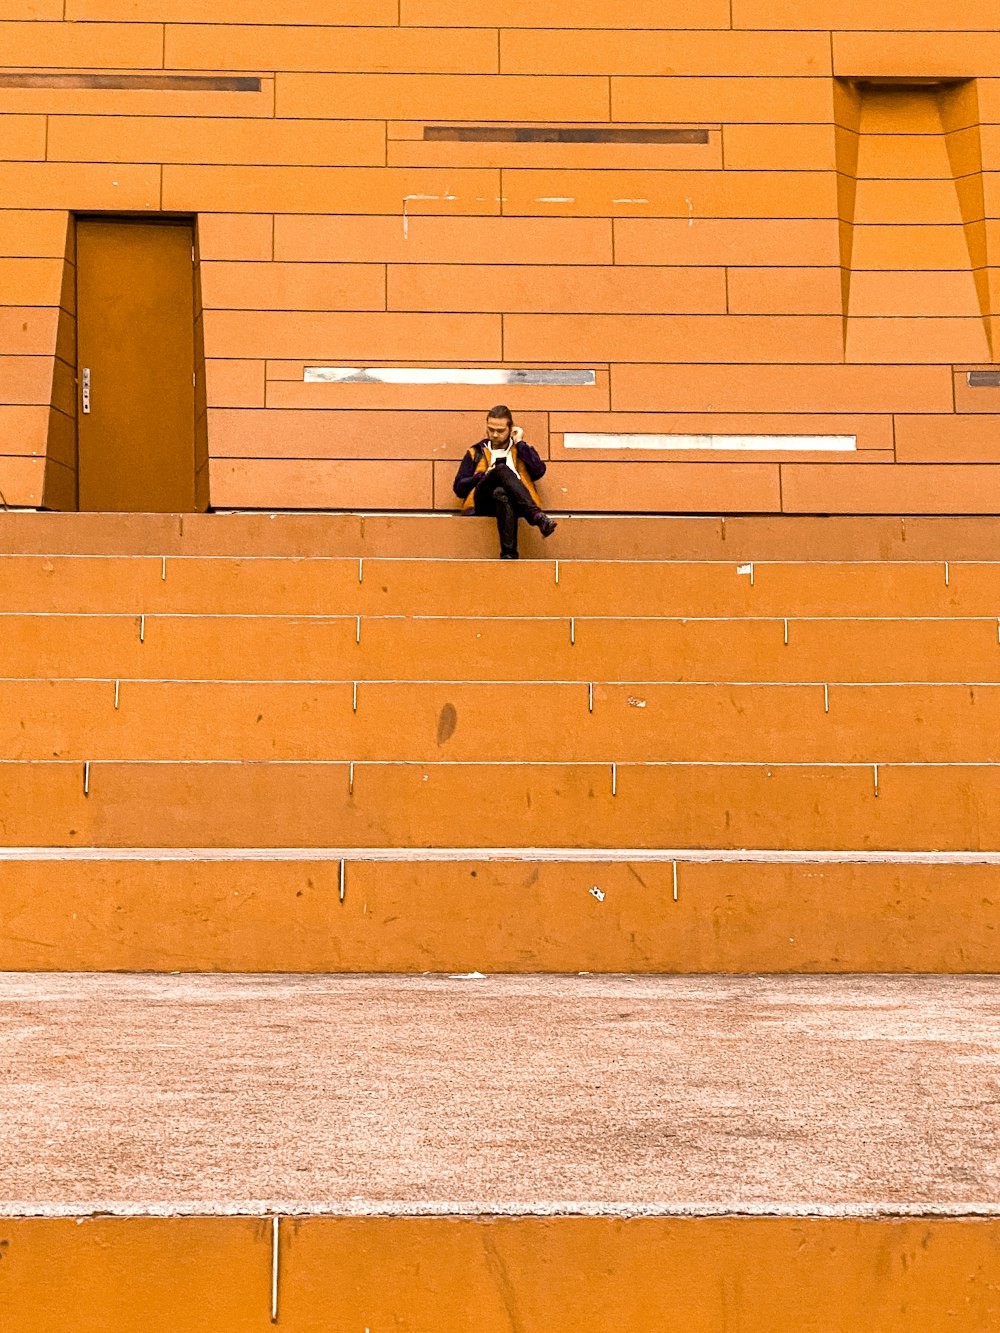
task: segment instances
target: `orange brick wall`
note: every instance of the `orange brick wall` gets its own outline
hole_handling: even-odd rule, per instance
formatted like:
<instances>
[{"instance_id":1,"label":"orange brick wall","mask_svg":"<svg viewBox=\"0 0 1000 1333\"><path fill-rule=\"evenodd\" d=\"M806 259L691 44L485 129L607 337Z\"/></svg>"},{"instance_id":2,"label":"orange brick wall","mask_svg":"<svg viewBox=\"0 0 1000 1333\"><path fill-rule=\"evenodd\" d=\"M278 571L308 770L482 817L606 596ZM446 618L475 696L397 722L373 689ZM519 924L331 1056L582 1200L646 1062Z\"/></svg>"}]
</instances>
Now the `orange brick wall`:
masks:
<instances>
[{"instance_id":1,"label":"orange brick wall","mask_svg":"<svg viewBox=\"0 0 1000 1333\"><path fill-rule=\"evenodd\" d=\"M553 510L968 512L997 509L1000 488L985 465L1000 462L1000 388L969 388L966 372L992 363L1000 309L1000 44L994 0L701 0L248 0L4 0L0 39L0 489L8 505L73 505L73 212L189 213L198 216L200 341L206 358L198 428L200 493L218 507L453 508L450 479L463 446L479 436L484 407L506 398L552 467L543 494ZM593 387L519 388L304 384L305 365L580 367L597 371ZM567 431L737 435L856 434L856 453L567 451ZM425 140L424 126L509 124L706 130L707 143L496 143ZM12 72L258 76L260 91L10 86Z\"/></svg>"}]
</instances>

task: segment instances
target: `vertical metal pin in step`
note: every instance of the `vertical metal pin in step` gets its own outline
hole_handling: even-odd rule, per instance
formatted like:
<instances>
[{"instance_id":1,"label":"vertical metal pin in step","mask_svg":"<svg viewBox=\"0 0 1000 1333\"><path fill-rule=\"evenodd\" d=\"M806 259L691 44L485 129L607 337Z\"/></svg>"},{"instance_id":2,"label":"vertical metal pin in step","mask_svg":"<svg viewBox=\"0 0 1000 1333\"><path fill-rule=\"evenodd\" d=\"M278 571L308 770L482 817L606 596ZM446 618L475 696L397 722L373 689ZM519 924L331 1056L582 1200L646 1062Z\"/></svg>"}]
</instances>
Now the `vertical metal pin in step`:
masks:
<instances>
[{"instance_id":1,"label":"vertical metal pin in step","mask_svg":"<svg viewBox=\"0 0 1000 1333\"><path fill-rule=\"evenodd\" d=\"M829 714L829 688L828 684L824 684L824 709L825 713Z\"/></svg>"},{"instance_id":2,"label":"vertical metal pin in step","mask_svg":"<svg viewBox=\"0 0 1000 1333\"><path fill-rule=\"evenodd\" d=\"M673 863L673 901L678 902L678 866L675 860Z\"/></svg>"},{"instance_id":3,"label":"vertical metal pin in step","mask_svg":"<svg viewBox=\"0 0 1000 1333\"><path fill-rule=\"evenodd\" d=\"M617 764L612 762L612 796L616 796L617 792Z\"/></svg>"},{"instance_id":4,"label":"vertical metal pin in step","mask_svg":"<svg viewBox=\"0 0 1000 1333\"><path fill-rule=\"evenodd\" d=\"M873 767L874 791L874 796L879 797L879 781L878 764L874 764Z\"/></svg>"},{"instance_id":5,"label":"vertical metal pin in step","mask_svg":"<svg viewBox=\"0 0 1000 1333\"><path fill-rule=\"evenodd\" d=\"M163 556L161 566L161 582L166 580L167 567L167 563L166 556Z\"/></svg>"},{"instance_id":6,"label":"vertical metal pin in step","mask_svg":"<svg viewBox=\"0 0 1000 1333\"><path fill-rule=\"evenodd\" d=\"M353 700L352 709L355 714L357 712L358 690L358 684L356 680L353 684Z\"/></svg>"},{"instance_id":7,"label":"vertical metal pin in step","mask_svg":"<svg viewBox=\"0 0 1000 1333\"><path fill-rule=\"evenodd\" d=\"M593 713L593 685L591 682L588 686L588 702L589 712Z\"/></svg>"},{"instance_id":8,"label":"vertical metal pin in step","mask_svg":"<svg viewBox=\"0 0 1000 1333\"><path fill-rule=\"evenodd\" d=\"M120 686L120 680L116 679L115 683L114 702L114 706L117 711L119 708Z\"/></svg>"},{"instance_id":9,"label":"vertical metal pin in step","mask_svg":"<svg viewBox=\"0 0 1000 1333\"><path fill-rule=\"evenodd\" d=\"M272 1262L271 1285L271 1310L270 1319L272 1324L277 1324L279 1316L279 1273L280 1237L280 1217L275 1215L272 1219Z\"/></svg>"},{"instance_id":10,"label":"vertical metal pin in step","mask_svg":"<svg viewBox=\"0 0 1000 1333\"><path fill-rule=\"evenodd\" d=\"M944 576L945 586L948 587L949 585L949 562L945 561L944 564Z\"/></svg>"},{"instance_id":11,"label":"vertical metal pin in step","mask_svg":"<svg viewBox=\"0 0 1000 1333\"><path fill-rule=\"evenodd\" d=\"M359 558L358 566L359 584L363 582L363 558Z\"/></svg>"},{"instance_id":12,"label":"vertical metal pin in step","mask_svg":"<svg viewBox=\"0 0 1000 1333\"><path fill-rule=\"evenodd\" d=\"M145 614L140 614L140 642L144 642L145 630Z\"/></svg>"},{"instance_id":13,"label":"vertical metal pin in step","mask_svg":"<svg viewBox=\"0 0 1000 1333\"><path fill-rule=\"evenodd\" d=\"M571 616L570 623L570 641L571 645L575 645L575 618Z\"/></svg>"},{"instance_id":14,"label":"vertical metal pin in step","mask_svg":"<svg viewBox=\"0 0 1000 1333\"><path fill-rule=\"evenodd\" d=\"M556 559L554 572L555 576L555 584L558 585L559 583L559 561Z\"/></svg>"},{"instance_id":15,"label":"vertical metal pin in step","mask_svg":"<svg viewBox=\"0 0 1000 1333\"><path fill-rule=\"evenodd\" d=\"M84 765L83 792L84 796L89 796L90 771L90 761L85 761Z\"/></svg>"},{"instance_id":16,"label":"vertical metal pin in step","mask_svg":"<svg viewBox=\"0 0 1000 1333\"><path fill-rule=\"evenodd\" d=\"M355 766L354 761L351 761L349 765L349 794L353 796L354 784L354 772Z\"/></svg>"},{"instance_id":17,"label":"vertical metal pin in step","mask_svg":"<svg viewBox=\"0 0 1000 1333\"><path fill-rule=\"evenodd\" d=\"M361 631L361 617L359 614L356 619L356 643L360 645Z\"/></svg>"},{"instance_id":18,"label":"vertical metal pin in step","mask_svg":"<svg viewBox=\"0 0 1000 1333\"><path fill-rule=\"evenodd\" d=\"M787 616L784 620L784 643L787 647L789 640L789 634L788 619Z\"/></svg>"},{"instance_id":19,"label":"vertical metal pin in step","mask_svg":"<svg viewBox=\"0 0 1000 1333\"><path fill-rule=\"evenodd\" d=\"M344 903L346 894L346 882L345 861L341 859L339 865L339 899L340 903Z\"/></svg>"}]
</instances>

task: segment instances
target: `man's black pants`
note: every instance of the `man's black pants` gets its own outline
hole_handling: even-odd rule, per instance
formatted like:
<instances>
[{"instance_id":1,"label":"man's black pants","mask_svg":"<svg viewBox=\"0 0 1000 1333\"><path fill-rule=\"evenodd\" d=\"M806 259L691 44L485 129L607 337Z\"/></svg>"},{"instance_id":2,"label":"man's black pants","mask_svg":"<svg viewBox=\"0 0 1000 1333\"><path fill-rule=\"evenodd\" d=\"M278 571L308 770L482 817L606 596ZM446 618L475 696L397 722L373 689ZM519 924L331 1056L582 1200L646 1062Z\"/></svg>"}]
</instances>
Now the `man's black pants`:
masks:
<instances>
[{"instance_id":1,"label":"man's black pants","mask_svg":"<svg viewBox=\"0 0 1000 1333\"><path fill-rule=\"evenodd\" d=\"M510 468L505 465L499 465L488 470L476 485L474 496L474 512L479 516L495 516L500 540L501 555L512 556L517 554L517 525L519 517L533 523L538 513L538 508L520 477Z\"/></svg>"}]
</instances>

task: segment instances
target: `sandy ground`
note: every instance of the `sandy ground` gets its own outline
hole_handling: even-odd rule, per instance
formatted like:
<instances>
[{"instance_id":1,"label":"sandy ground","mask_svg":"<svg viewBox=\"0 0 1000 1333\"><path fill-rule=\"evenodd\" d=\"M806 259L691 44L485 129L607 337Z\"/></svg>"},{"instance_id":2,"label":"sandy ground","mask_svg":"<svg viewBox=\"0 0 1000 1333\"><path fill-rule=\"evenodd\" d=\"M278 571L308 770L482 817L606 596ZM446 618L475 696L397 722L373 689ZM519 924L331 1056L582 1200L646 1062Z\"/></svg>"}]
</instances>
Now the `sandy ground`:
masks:
<instances>
[{"instance_id":1,"label":"sandy ground","mask_svg":"<svg viewBox=\"0 0 1000 1333\"><path fill-rule=\"evenodd\" d=\"M184 977L6 974L0 982L0 1213L96 1211L545 1212L777 1211L782 1212L1000 1211L1000 979L981 977L493 977Z\"/></svg>"}]
</instances>

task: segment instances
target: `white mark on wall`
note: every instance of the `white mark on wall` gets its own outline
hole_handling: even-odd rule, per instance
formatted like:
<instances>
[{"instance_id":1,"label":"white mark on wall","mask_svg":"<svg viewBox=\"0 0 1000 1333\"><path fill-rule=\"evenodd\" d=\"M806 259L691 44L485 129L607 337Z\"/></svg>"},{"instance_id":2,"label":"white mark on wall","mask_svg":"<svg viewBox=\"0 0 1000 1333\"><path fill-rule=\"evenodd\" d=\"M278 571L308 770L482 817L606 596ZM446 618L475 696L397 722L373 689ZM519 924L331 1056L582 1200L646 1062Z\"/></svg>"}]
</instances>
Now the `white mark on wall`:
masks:
<instances>
[{"instance_id":1,"label":"white mark on wall","mask_svg":"<svg viewBox=\"0 0 1000 1333\"><path fill-rule=\"evenodd\" d=\"M646 700L637 698L630 695L627 699L628 706L636 708L646 708Z\"/></svg>"},{"instance_id":2,"label":"white mark on wall","mask_svg":"<svg viewBox=\"0 0 1000 1333\"><path fill-rule=\"evenodd\" d=\"M685 201L688 208L688 223L689 227L693 227L694 223L693 210L693 203L690 197L686 197Z\"/></svg>"},{"instance_id":3,"label":"white mark on wall","mask_svg":"<svg viewBox=\"0 0 1000 1333\"><path fill-rule=\"evenodd\" d=\"M589 891L590 896L594 897L599 902L603 902L606 896L605 892L595 885Z\"/></svg>"},{"instance_id":4,"label":"white mark on wall","mask_svg":"<svg viewBox=\"0 0 1000 1333\"><path fill-rule=\"evenodd\" d=\"M646 198L615 198L611 201L615 204L648 204L649 200Z\"/></svg>"},{"instance_id":5,"label":"white mark on wall","mask_svg":"<svg viewBox=\"0 0 1000 1333\"><path fill-rule=\"evenodd\" d=\"M575 202L575 197L538 197L535 202L548 203L568 203Z\"/></svg>"},{"instance_id":6,"label":"white mark on wall","mask_svg":"<svg viewBox=\"0 0 1000 1333\"><path fill-rule=\"evenodd\" d=\"M410 194L403 197L403 206L402 215L404 240L408 239L408 203L411 201L435 201L440 197L424 194Z\"/></svg>"}]
</instances>

